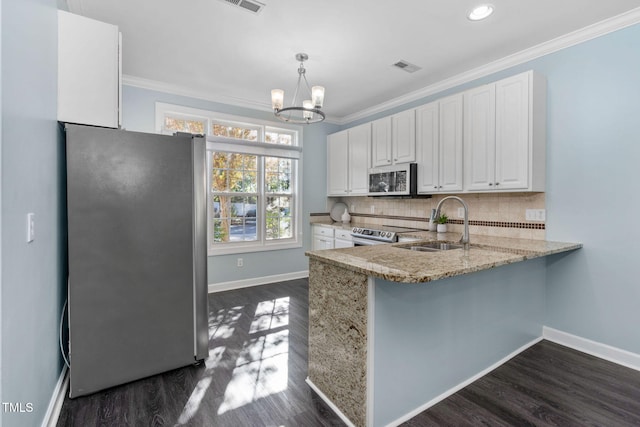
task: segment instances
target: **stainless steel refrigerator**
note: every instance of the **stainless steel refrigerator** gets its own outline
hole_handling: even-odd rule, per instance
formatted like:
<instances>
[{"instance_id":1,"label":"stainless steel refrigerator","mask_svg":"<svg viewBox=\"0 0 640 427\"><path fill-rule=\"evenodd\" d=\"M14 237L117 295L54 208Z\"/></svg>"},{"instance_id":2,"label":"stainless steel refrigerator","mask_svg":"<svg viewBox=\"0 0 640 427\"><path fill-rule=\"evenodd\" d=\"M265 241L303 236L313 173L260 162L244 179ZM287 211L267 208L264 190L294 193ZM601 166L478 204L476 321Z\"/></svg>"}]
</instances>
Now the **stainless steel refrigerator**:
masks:
<instances>
[{"instance_id":1,"label":"stainless steel refrigerator","mask_svg":"<svg viewBox=\"0 0 640 427\"><path fill-rule=\"evenodd\" d=\"M189 135L169 136L66 124L66 140L69 284L68 292L69 318L70 397L76 397L190 364L208 357L208 348L205 143L204 138Z\"/></svg>"}]
</instances>

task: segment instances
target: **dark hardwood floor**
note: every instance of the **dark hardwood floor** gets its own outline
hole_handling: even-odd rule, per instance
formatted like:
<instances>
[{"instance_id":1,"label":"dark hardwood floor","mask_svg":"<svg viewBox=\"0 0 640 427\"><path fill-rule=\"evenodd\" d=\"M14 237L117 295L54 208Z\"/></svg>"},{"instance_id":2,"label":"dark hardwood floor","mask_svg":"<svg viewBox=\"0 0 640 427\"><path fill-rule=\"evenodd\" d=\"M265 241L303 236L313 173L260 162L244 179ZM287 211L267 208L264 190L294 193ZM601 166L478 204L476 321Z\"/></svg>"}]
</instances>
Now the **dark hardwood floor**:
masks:
<instances>
[{"instance_id":1,"label":"dark hardwood floor","mask_svg":"<svg viewBox=\"0 0 640 427\"><path fill-rule=\"evenodd\" d=\"M252 427L270 426L305 427L345 426L342 422L306 384L308 336L308 293L307 280L303 279L219 293L209 294L209 357L203 365L186 367L113 388L91 395L73 399L65 398L57 426L166 426L185 425L189 426Z\"/></svg>"},{"instance_id":2,"label":"dark hardwood floor","mask_svg":"<svg viewBox=\"0 0 640 427\"><path fill-rule=\"evenodd\" d=\"M306 279L212 294L209 298L210 356L204 364L186 367L73 400L65 399L57 426L196 426L245 427L277 426L290 427L345 426L304 382L307 374L308 290ZM640 373L544 340L472 384L403 424L407 427L428 426L640 426Z\"/></svg>"},{"instance_id":3,"label":"dark hardwood floor","mask_svg":"<svg viewBox=\"0 0 640 427\"><path fill-rule=\"evenodd\" d=\"M640 372L588 355L548 341L542 341L463 389L403 424L404 427L441 426L596 426L640 426Z\"/></svg>"}]
</instances>

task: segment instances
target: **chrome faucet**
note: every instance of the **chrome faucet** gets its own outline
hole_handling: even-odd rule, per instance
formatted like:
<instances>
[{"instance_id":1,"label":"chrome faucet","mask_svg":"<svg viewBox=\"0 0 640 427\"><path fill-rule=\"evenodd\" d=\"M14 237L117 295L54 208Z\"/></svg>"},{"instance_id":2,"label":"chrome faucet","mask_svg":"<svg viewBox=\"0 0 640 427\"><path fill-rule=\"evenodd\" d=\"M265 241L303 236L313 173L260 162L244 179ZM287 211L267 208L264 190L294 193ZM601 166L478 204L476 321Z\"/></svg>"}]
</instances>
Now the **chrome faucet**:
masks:
<instances>
[{"instance_id":1,"label":"chrome faucet","mask_svg":"<svg viewBox=\"0 0 640 427\"><path fill-rule=\"evenodd\" d=\"M447 200L451 199L459 201L462 205L464 209L464 230L463 235L460 241L463 245L464 250L469 250L470 246L469 233L468 208L468 206L465 201L461 198L457 196L448 196L440 200L436 207L436 211L435 216L437 219L440 215L441 205Z\"/></svg>"}]
</instances>

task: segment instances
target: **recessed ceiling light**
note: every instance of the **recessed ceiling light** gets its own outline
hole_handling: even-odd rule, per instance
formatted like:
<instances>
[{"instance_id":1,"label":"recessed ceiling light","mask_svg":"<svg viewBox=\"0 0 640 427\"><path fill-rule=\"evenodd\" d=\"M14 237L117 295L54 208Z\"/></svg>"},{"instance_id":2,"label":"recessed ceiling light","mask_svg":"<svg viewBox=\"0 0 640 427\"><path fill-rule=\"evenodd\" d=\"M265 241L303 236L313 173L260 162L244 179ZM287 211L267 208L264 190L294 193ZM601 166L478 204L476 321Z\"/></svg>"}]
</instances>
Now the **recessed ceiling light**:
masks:
<instances>
[{"instance_id":1,"label":"recessed ceiling light","mask_svg":"<svg viewBox=\"0 0 640 427\"><path fill-rule=\"evenodd\" d=\"M494 10L494 6L489 4L484 4L474 8L469 12L467 16L470 20L474 21L481 20L486 18L492 14Z\"/></svg>"}]
</instances>

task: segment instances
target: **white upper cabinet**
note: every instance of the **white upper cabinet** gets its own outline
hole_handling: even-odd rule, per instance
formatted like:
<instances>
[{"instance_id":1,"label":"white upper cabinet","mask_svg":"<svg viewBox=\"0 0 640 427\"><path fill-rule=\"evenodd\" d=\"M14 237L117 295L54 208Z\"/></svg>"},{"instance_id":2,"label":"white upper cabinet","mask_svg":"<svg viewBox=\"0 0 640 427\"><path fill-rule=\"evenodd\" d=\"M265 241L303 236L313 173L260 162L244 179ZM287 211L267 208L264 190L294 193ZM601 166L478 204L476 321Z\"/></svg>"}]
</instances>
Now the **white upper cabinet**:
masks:
<instances>
[{"instance_id":1,"label":"white upper cabinet","mask_svg":"<svg viewBox=\"0 0 640 427\"><path fill-rule=\"evenodd\" d=\"M372 167L386 166L392 164L414 162L416 159L416 139L415 110L408 110L372 122Z\"/></svg>"},{"instance_id":2,"label":"white upper cabinet","mask_svg":"<svg viewBox=\"0 0 640 427\"><path fill-rule=\"evenodd\" d=\"M371 124L367 123L362 125L330 135L327 139L328 154L327 159L327 182L328 196L366 195L368 191L368 171L370 163L371 129Z\"/></svg>"},{"instance_id":3,"label":"white upper cabinet","mask_svg":"<svg viewBox=\"0 0 640 427\"><path fill-rule=\"evenodd\" d=\"M348 130L349 148L349 163L348 167L349 183L349 193L352 195L365 195L369 192L368 181L368 170L370 166L371 130L371 125L367 123Z\"/></svg>"},{"instance_id":4,"label":"white upper cabinet","mask_svg":"<svg viewBox=\"0 0 640 427\"><path fill-rule=\"evenodd\" d=\"M545 78L531 70L499 81L449 96L411 110L399 113L329 136L329 196L339 196L368 193L367 171L369 167L380 167L399 163L418 162L418 192L423 194L498 191L545 191L546 103L546 83ZM370 142L366 149L365 140Z\"/></svg>"},{"instance_id":5,"label":"white upper cabinet","mask_svg":"<svg viewBox=\"0 0 640 427\"><path fill-rule=\"evenodd\" d=\"M416 109L417 132L416 141L416 146L418 162L418 193L457 192L463 189L463 146L462 95L454 95L438 101L430 103Z\"/></svg>"},{"instance_id":6,"label":"white upper cabinet","mask_svg":"<svg viewBox=\"0 0 640 427\"><path fill-rule=\"evenodd\" d=\"M63 11L58 11L58 121L116 128L120 126L121 73L120 62L120 35L117 26L105 23Z\"/></svg>"},{"instance_id":7,"label":"white upper cabinet","mask_svg":"<svg viewBox=\"0 0 640 427\"><path fill-rule=\"evenodd\" d=\"M425 105L416 109L416 146L418 169L418 192L423 193L437 192L439 183L439 102L436 101Z\"/></svg>"},{"instance_id":8,"label":"white upper cabinet","mask_svg":"<svg viewBox=\"0 0 640 427\"><path fill-rule=\"evenodd\" d=\"M345 130L334 134L328 135L327 140L327 192L329 196L344 196L348 195L348 171L349 167L348 162L349 157L348 136L348 131Z\"/></svg>"},{"instance_id":9,"label":"white upper cabinet","mask_svg":"<svg viewBox=\"0 0 640 427\"><path fill-rule=\"evenodd\" d=\"M465 170L464 177L466 190L487 190L492 189L495 182L495 84L490 84L473 89L464 93L464 138Z\"/></svg>"},{"instance_id":10,"label":"white upper cabinet","mask_svg":"<svg viewBox=\"0 0 640 427\"><path fill-rule=\"evenodd\" d=\"M463 100L462 94L456 94L443 99L439 100L440 123L439 136L440 140L439 144L440 148L439 153L439 191L444 192L450 192L461 191L463 187Z\"/></svg>"},{"instance_id":11,"label":"white upper cabinet","mask_svg":"<svg viewBox=\"0 0 640 427\"><path fill-rule=\"evenodd\" d=\"M372 140L371 144L372 162L372 167L386 166L392 164L392 144L391 140L392 136L392 125L390 116L376 120L371 123L372 129Z\"/></svg>"},{"instance_id":12,"label":"white upper cabinet","mask_svg":"<svg viewBox=\"0 0 640 427\"><path fill-rule=\"evenodd\" d=\"M546 83L543 77L531 71L465 92L465 191L544 191L545 183L546 107Z\"/></svg>"},{"instance_id":13,"label":"white upper cabinet","mask_svg":"<svg viewBox=\"0 0 640 427\"><path fill-rule=\"evenodd\" d=\"M404 163L416 161L416 137L415 110L409 110L391 116L392 124L392 153L393 163Z\"/></svg>"}]
</instances>

